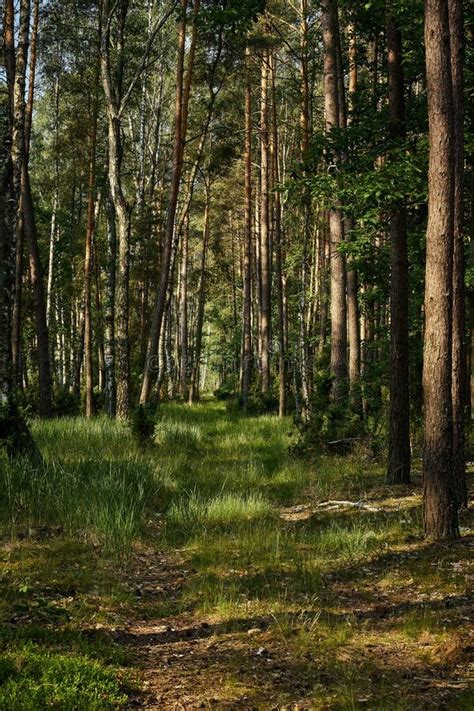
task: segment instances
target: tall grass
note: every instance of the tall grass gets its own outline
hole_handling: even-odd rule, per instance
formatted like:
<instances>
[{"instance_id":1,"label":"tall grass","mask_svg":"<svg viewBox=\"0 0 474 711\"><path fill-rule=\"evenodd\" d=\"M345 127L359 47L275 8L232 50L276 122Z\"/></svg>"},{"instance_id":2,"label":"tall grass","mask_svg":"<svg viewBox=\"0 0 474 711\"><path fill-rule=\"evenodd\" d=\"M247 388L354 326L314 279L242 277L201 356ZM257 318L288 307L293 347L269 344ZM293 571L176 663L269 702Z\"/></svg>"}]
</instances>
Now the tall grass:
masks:
<instances>
[{"instance_id":1,"label":"tall grass","mask_svg":"<svg viewBox=\"0 0 474 711\"><path fill-rule=\"evenodd\" d=\"M158 490L151 466L137 462L82 462L66 465L52 463L39 467L33 467L27 459L9 463L4 463L0 471L0 522L14 534L25 527L29 529L39 526L54 526L62 528L68 534L81 533L104 544L106 548L124 551L141 532L145 509Z\"/></svg>"}]
</instances>

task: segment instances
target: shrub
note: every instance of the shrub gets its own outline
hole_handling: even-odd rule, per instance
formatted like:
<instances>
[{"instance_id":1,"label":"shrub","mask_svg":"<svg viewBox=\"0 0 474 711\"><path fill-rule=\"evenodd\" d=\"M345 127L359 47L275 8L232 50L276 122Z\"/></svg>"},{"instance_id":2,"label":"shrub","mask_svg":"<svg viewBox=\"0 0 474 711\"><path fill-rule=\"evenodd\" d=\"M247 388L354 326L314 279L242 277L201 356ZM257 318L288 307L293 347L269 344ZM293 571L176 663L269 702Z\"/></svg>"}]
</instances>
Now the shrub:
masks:
<instances>
[{"instance_id":1,"label":"shrub","mask_svg":"<svg viewBox=\"0 0 474 711\"><path fill-rule=\"evenodd\" d=\"M54 401L54 411L56 417L72 417L80 414L80 401L77 396L66 388L62 388L55 392Z\"/></svg>"},{"instance_id":2,"label":"shrub","mask_svg":"<svg viewBox=\"0 0 474 711\"><path fill-rule=\"evenodd\" d=\"M298 440L292 448L293 453L304 456L318 454L326 450L336 454L346 454L350 452L356 442L361 440L365 434L364 422L361 413L354 412L349 396L336 403L331 401L330 395L333 378L329 374L322 372L317 376L315 392L310 402L310 419L296 422L299 432Z\"/></svg>"},{"instance_id":3,"label":"shrub","mask_svg":"<svg viewBox=\"0 0 474 711\"><path fill-rule=\"evenodd\" d=\"M132 413L130 420L130 431L140 447L145 447L152 443L155 429L155 424L154 413L149 407L142 405L138 405Z\"/></svg>"}]
</instances>

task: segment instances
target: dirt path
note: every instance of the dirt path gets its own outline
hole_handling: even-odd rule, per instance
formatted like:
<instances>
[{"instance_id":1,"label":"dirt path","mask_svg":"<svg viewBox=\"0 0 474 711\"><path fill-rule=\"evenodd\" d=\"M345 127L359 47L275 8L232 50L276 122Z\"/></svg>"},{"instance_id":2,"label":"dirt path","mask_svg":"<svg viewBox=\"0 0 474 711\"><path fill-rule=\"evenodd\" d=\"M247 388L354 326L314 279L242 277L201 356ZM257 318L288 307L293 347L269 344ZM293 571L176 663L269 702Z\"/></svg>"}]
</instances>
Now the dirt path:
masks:
<instances>
[{"instance_id":1,"label":"dirt path","mask_svg":"<svg viewBox=\"0 0 474 711\"><path fill-rule=\"evenodd\" d=\"M234 619L229 622L217 622L191 610L158 618L153 616L153 609L165 605L171 610L180 603L186 584L196 572L188 567L178 553L165 553L143 550L134 557L133 564L127 571L127 587L137 595L136 618L115 633L116 639L130 651L134 663L141 670L142 690L133 697L129 707L158 711L195 709L250 710L254 709L298 711L343 708L337 705L314 705L318 690L334 684L335 680L328 675L327 666L313 654L299 655L284 634L279 634L275 617ZM363 651L365 661L371 664L374 683L393 683L413 699L419 699L418 709L459 711L453 699L458 692L467 690L474 679L474 607L472 598L431 594L418 597L406 590L385 591L375 586L366 578L354 589L349 566L346 576L327 579L332 597L337 595L337 609L326 608L322 613L325 619L350 620L367 635ZM460 625L459 644L433 651L428 636L411 641L396 639L388 644L387 636L406 613L421 608L436 614L447 624L457 620ZM337 664L361 654L360 646L349 642L337 656ZM467 538L457 544L457 556L468 561L474 546L474 540ZM370 703L370 695L356 699L355 708L375 709ZM387 558L372 569L372 576L380 573L394 562ZM441 548L441 556L432 551L433 564L444 554ZM397 564L403 565L403 555Z\"/></svg>"}]
</instances>

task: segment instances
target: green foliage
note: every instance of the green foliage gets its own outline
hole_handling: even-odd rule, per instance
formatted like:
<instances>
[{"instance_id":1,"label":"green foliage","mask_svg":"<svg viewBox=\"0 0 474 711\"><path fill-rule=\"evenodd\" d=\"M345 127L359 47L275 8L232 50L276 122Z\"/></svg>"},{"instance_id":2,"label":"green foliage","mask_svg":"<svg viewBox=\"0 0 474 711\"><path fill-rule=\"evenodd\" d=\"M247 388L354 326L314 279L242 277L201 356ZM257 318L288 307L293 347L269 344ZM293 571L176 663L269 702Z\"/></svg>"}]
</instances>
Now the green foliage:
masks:
<instances>
[{"instance_id":1,"label":"green foliage","mask_svg":"<svg viewBox=\"0 0 474 711\"><path fill-rule=\"evenodd\" d=\"M166 537L171 540L176 536L189 538L195 535L216 530L230 530L253 521L264 521L274 516L273 506L259 494L251 494L244 496L233 493L225 493L208 500L203 499L198 494L194 493L187 498L183 498L171 505L166 515Z\"/></svg>"},{"instance_id":2,"label":"green foliage","mask_svg":"<svg viewBox=\"0 0 474 711\"><path fill-rule=\"evenodd\" d=\"M133 411L130 420L130 429L133 436L140 447L144 447L152 443L155 429L155 414L153 409L149 406L139 404Z\"/></svg>"},{"instance_id":3,"label":"green foliage","mask_svg":"<svg viewBox=\"0 0 474 711\"><path fill-rule=\"evenodd\" d=\"M217 400L222 401L226 401L230 400L234 397L237 387L237 383L236 378L228 378L221 386L214 391L214 396Z\"/></svg>"},{"instance_id":4,"label":"green foliage","mask_svg":"<svg viewBox=\"0 0 474 711\"><path fill-rule=\"evenodd\" d=\"M114 462L99 459L78 461L63 466L58 462L34 465L29 459L16 459L0 467L0 522L14 534L19 530L33 526L58 526L72 534L78 534L96 541L106 548L119 554L125 553L142 530L145 512L147 507L159 488L155 481L153 468L137 460ZM63 418L62 422L71 428L71 422Z\"/></svg>"},{"instance_id":5,"label":"green foliage","mask_svg":"<svg viewBox=\"0 0 474 711\"><path fill-rule=\"evenodd\" d=\"M36 462L41 462L41 457L18 405L14 400L4 405L0 405L0 458L4 455L9 458L18 457L27 457Z\"/></svg>"},{"instance_id":6,"label":"green foliage","mask_svg":"<svg viewBox=\"0 0 474 711\"><path fill-rule=\"evenodd\" d=\"M48 651L43 650L36 645L26 643L12 651L8 651L0 656L0 708L10 711L39 711L39 709L61 709L61 711L104 711L122 708L128 699L117 680L116 670L107 667L94 660L79 654Z\"/></svg>"},{"instance_id":7,"label":"green foliage","mask_svg":"<svg viewBox=\"0 0 474 711\"><path fill-rule=\"evenodd\" d=\"M79 415L80 409L80 404L79 400L74 393L72 393L69 389L61 388L56 391L54 395L54 413L56 417L70 417Z\"/></svg>"},{"instance_id":8,"label":"green foliage","mask_svg":"<svg viewBox=\"0 0 474 711\"><path fill-rule=\"evenodd\" d=\"M349 396L338 402L332 402L330 396L333 378L324 372L319 372L316 382L315 391L311 398L309 418L298 422L299 438L291 450L296 454L313 456L329 449L335 453L347 453L352 449L354 442L362 438L365 432L364 423L361 413L354 411L352 402Z\"/></svg>"}]
</instances>

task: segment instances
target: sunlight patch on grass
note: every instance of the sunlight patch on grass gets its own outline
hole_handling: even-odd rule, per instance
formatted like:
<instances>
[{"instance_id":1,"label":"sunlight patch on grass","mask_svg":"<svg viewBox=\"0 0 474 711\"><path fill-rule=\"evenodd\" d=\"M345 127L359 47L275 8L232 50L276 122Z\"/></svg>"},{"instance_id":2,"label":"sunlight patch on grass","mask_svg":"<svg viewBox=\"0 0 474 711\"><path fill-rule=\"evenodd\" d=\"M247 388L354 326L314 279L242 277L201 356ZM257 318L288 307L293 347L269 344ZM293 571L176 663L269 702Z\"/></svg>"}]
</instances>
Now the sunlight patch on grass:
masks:
<instances>
[{"instance_id":1,"label":"sunlight patch on grass","mask_svg":"<svg viewBox=\"0 0 474 711\"><path fill-rule=\"evenodd\" d=\"M196 535L198 531L202 533L209 529L218 528L223 529L244 524L253 520L263 521L272 517L275 513L270 503L257 494L250 494L246 496L240 496L236 494L222 494L209 500L204 500L195 494L185 498L183 498L172 504L166 514L167 530L179 535L190 536Z\"/></svg>"}]
</instances>

